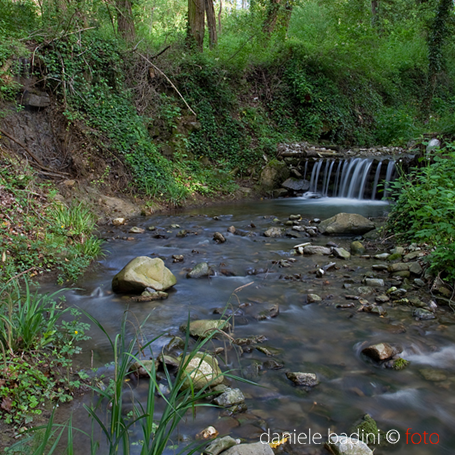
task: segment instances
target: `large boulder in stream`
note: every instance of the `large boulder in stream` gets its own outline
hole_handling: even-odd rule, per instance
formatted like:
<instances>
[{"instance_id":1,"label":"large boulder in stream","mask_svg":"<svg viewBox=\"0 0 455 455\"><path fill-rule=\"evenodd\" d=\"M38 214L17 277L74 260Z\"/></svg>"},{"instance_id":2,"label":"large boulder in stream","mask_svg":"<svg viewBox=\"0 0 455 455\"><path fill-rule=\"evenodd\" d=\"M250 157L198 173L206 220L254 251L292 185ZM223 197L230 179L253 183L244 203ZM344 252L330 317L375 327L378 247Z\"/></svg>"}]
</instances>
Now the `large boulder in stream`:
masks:
<instances>
[{"instance_id":1,"label":"large boulder in stream","mask_svg":"<svg viewBox=\"0 0 455 455\"><path fill-rule=\"evenodd\" d=\"M165 267L164 262L159 258L152 258L144 256L139 256L131 261L118 273L114 277L112 281L112 288L115 293L141 293L147 288L151 288L157 291L164 291L175 285L177 281L176 278L169 269Z\"/></svg>"},{"instance_id":2,"label":"large boulder in stream","mask_svg":"<svg viewBox=\"0 0 455 455\"><path fill-rule=\"evenodd\" d=\"M320 232L327 235L337 235L341 234L350 235L362 235L376 228L373 222L358 214L340 213L321 222L318 227Z\"/></svg>"},{"instance_id":3,"label":"large boulder in stream","mask_svg":"<svg viewBox=\"0 0 455 455\"><path fill-rule=\"evenodd\" d=\"M273 455L274 453L269 444L265 444L261 442L256 443L248 444L242 444L234 446L223 452L222 451L222 455Z\"/></svg>"}]
</instances>

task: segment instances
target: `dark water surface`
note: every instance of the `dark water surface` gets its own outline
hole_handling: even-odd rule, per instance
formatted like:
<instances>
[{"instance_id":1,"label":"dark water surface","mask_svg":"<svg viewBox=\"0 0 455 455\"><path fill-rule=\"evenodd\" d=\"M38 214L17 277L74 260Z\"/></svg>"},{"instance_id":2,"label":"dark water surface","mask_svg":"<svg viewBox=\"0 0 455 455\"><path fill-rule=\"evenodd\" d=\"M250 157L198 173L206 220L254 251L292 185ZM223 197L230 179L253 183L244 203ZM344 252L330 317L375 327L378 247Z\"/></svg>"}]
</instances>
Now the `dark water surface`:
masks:
<instances>
[{"instance_id":1,"label":"dark water surface","mask_svg":"<svg viewBox=\"0 0 455 455\"><path fill-rule=\"evenodd\" d=\"M245 393L248 412L231 417L223 416L218 409L199 408L195 422L191 416L180 426L177 438L190 439L208 425L213 425L221 432L256 442L267 427L273 431L287 431L306 434L319 432L326 439L328 432L349 432L353 423L365 413L370 413L383 431L398 430L401 439L397 444L377 448L374 454L389 453L420 455L455 454L455 402L453 374L455 370L455 321L450 312L442 310L444 325L437 320L420 322L412 320L410 307L385 307L388 314L384 317L335 307L335 303L347 303L343 295L356 293L342 288L344 281L352 278L354 289L360 285L363 277L378 260L355 258L349 261L318 256L293 256L293 246L309 239L266 238L261 235L267 228L282 225L272 221L276 217L285 222L290 214L300 213L304 218L326 218L343 211L371 216L383 216L388 204L380 202L334 199L307 200L299 198L216 206L138 219L104 234L111 240L105 244L106 255L95 272L87 273L79 284L83 290L67 292L67 302L87 311L99 320L112 336L118 333L124 312L128 307L131 333L150 313L142 332L147 339L165 333L154 345L156 352L168 342L190 315L192 319L216 319L213 308L228 306L237 309L240 303L251 303L234 320L236 337L264 334L268 339L263 345L280 349L277 356L269 358L257 350L239 357L232 349L219 358L222 369L232 369L237 374L250 374L254 364L274 360L285 365L283 369L275 370L264 367L254 379L261 387L234 383ZM142 254L161 258L179 280L166 301L139 303L111 293L111 278L130 260ZM404 350L403 357L412 361L410 366L402 371L380 368L363 359L360 352L365 343L372 344L376 342L398 343ZM94 329L91 342L86 345L82 363L89 364L91 349L95 367L113 361L109 343L101 332ZM308 393L294 386L285 376L286 371L312 372L318 375L321 383ZM186 279L187 270L202 261L206 261L218 272L210 279ZM439 444L412 444L405 434L409 427L411 433L437 433ZM75 425L90 429L86 414L81 407L82 399L72 403ZM291 453L326 454L321 444L292 445ZM426 381L420 372L422 368L442 369L447 378L438 382ZM312 240L315 245L325 245L329 239L348 249L352 238L329 238L320 236ZM158 231L147 231L143 234L127 234L133 224L141 227L156 226L166 238L154 238ZM258 321L256 315L279 303L280 313L276 318ZM323 278L316 278L314 270L334 260L339 268L328 272ZM138 401L146 396L146 381L142 381L137 388L126 391ZM307 293L316 293L325 299L321 304L305 305ZM230 225L258 235L240 236L226 232ZM217 230L227 237L226 244L216 244L211 238ZM288 268L280 268L277 261L291 257L297 260ZM183 238L175 237L180 228L195 233ZM173 254L184 254L184 263L172 263ZM264 269L268 272L249 275L255 269ZM287 276L299 275L299 279L283 279ZM133 241L122 240L121 237L135 237ZM212 346L223 346L221 340ZM389 277L384 273L387 288Z\"/></svg>"}]
</instances>

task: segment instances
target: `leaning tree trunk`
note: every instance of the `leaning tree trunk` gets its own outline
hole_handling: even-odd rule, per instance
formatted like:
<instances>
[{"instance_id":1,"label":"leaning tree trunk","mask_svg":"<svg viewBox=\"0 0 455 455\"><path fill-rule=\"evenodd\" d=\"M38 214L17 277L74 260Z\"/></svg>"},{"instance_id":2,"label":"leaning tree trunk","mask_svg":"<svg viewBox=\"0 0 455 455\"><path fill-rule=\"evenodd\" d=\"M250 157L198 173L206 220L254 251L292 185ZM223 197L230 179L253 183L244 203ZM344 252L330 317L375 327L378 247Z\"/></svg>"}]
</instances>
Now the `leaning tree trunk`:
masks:
<instances>
[{"instance_id":1,"label":"leaning tree trunk","mask_svg":"<svg viewBox=\"0 0 455 455\"><path fill-rule=\"evenodd\" d=\"M213 0L205 0L205 6L207 19L207 23L209 31L209 44L211 48L217 44L217 28L215 11L214 7Z\"/></svg>"},{"instance_id":2,"label":"leaning tree trunk","mask_svg":"<svg viewBox=\"0 0 455 455\"><path fill-rule=\"evenodd\" d=\"M453 0L440 0L435 19L431 27L428 42L428 56L429 62L428 69L427 82L424 96L421 107L421 116L423 120L428 120L436 86L438 73L442 72L444 65L443 46L448 35L448 29L447 25L453 5Z\"/></svg>"},{"instance_id":3,"label":"leaning tree trunk","mask_svg":"<svg viewBox=\"0 0 455 455\"><path fill-rule=\"evenodd\" d=\"M195 48L202 52L203 48L203 42L205 30L205 0L188 0L188 18L187 41L190 48Z\"/></svg>"},{"instance_id":4,"label":"leaning tree trunk","mask_svg":"<svg viewBox=\"0 0 455 455\"><path fill-rule=\"evenodd\" d=\"M124 39L133 41L135 38L135 29L133 16L132 11L132 5L130 0L116 0L117 18L117 26L118 32Z\"/></svg>"}]
</instances>

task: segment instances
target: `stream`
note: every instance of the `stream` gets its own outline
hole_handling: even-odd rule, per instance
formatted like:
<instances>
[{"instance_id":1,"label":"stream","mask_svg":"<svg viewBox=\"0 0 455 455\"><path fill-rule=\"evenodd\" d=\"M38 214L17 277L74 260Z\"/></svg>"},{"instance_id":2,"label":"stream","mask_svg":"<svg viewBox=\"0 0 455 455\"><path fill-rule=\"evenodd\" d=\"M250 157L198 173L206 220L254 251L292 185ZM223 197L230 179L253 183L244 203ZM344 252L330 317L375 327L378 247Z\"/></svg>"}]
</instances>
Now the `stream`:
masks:
<instances>
[{"instance_id":1,"label":"stream","mask_svg":"<svg viewBox=\"0 0 455 455\"><path fill-rule=\"evenodd\" d=\"M111 337L118 333L124 312L128 309L130 334L150 315L142 328L146 340L164 334L152 345L156 353L175 335L183 336L179 328L188 319L219 319L214 309L227 307L237 312L233 319L235 338L263 334L268 340L260 345L272 348L276 355L269 357L255 349L241 355L229 346L219 358L221 368L256 381L259 386L233 382L245 394L247 411L231 416L219 409L200 408L194 421L190 414L180 426L175 441L180 448L208 425L213 425L221 433L256 443L265 431L301 434L320 433L325 442L329 432L349 433L354 422L368 412L384 433L395 429L400 437L399 443L377 447L375 454L432 455L453 454L455 445L455 399L453 374L455 370L455 320L449 307L438 307L435 320L414 321L411 307L384 305L386 316L357 311L358 301L353 308L340 308L335 305L350 303L344 296L356 292L366 274L372 273L372 265L387 261L354 256L349 260L320 256L295 255L293 245L308 241L325 246L329 240L348 250L353 237L267 238L261 234L271 226L282 226L291 214L300 214L305 220L324 219L341 212L358 213L368 217L382 217L388 210L387 202L334 198L309 199L291 198L219 205L136 219L124 226L107 228L101 235L108 240L104 246L105 256L96 268L80 280L78 289L65 292L67 303L86 311L99 320ZM111 278L135 256L160 257L178 279L167 300L141 303L111 292ZM362 347L381 342L395 344L404 348L401 356L412 363L402 371L380 367L361 355ZM93 326L79 361L87 370L91 362L98 367L113 361L108 339ZM89 393L64 408L63 413L73 412L73 425L90 432L90 424L81 404L90 400ZM286 371L315 372L321 384L307 391L294 385L286 376ZM286 453L305 454L327 454L322 443L287 444ZM207 261L216 272L211 278L187 279L186 274L196 263ZM141 380L137 387L127 387L126 393L135 400L144 401L147 393L147 380ZM373 302L375 296L385 292L393 283L387 271L378 271L374 275L385 280L385 286L363 297ZM259 313L279 304L279 315L260 321ZM332 261L337 265L320 278L313 272ZM322 302L307 304L306 296L311 293L321 296ZM226 237L226 243L214 243L213 234L218 231ZM422 373L423 369L436 371L439 375L431 380ZM226 232L230 226L246 231L244 236ZM279 260L296 258L290 267L280 267ZM132 226L146 228L143 234L127 233ZM184 262L173 262L172 255L184 255ZM372 255L388 251L384 248L366 251ZM423 440L424 432L433 435L430 443ZM209 349L226 344L219 341L208 345ZM184 237L175 236L183 228L189 233ZM133 429L133 438L139 438L140 427ZM419 290L423 302L432 298ZM421 444L417 437L409 439L414 432L422 435ZM284 366L276 370L272 360ZM109 375L109 367L102 367L102 371Z\"/></svg>"}]
</instances>

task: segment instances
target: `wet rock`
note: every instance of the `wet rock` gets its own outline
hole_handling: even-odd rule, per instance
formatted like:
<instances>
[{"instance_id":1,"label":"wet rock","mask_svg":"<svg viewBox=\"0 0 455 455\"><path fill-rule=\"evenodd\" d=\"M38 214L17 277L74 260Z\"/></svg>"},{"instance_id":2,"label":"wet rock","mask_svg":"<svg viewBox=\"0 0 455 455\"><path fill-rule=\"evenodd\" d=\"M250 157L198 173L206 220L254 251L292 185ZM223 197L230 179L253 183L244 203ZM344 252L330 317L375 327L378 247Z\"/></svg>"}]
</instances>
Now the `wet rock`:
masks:
<instances>
[{"instance_id":1,"label":"wet rock","mask_svg":"<svg viewBox=\"0 0 455 455\"><path fill-rule=\"evenodd\" d=\"M368 232L374 229L375 225L368 219L358 214L339 213L333 217L322 221L319 225L319 231L324 234L329 235L347 234L356 235L360 235Z\"/></svg>"},{"instance_id":2,"label":"wet rock","mask_svg":"<svg viewBox=\"0 0 455 455\"><path fill-rule=\"evenodd\" d=\"M404 256L404 259L407 261L411 261L417 258L425 256L423 255L425 254L419 251L415 251L410 253L409 253Z\"/></svg>"},{"instance_id":3,"label":"wet rock","mask_svg":"<svg viewBox=\"0 0 455 455\"><path fill-rule=\"evenodd\" d=\"M439 382L447 380L447 375L443 371L430 368L427 368L423 369L418 370L425 380L433 382Z\"/></svg>"},{"instance_id":4,"label":"wet rock","mask_svg":"<svg viewBox=\"0 0 455 455\"><path fill-rule=\"evenodd\" d=\"M333 248L333 253L336 257L347 260L351 258L351 254L346 250L343 248L335 247L337 248Z\"/></svg>"},{"instance_id":5,"label":"wet rock","mask_svg":"<svg viewBox=\"0 0 455 455\"><path fill-rule=\"evenodd\" d=\"M321 300L323 299L319 296L315 294L307 294L307 303L309 304L319 302L323 301Z\"/></svg>"},{"instance_id":6,"label":"wet rock","mask_svg":"<svg viewBox=\"0 0 455 455\"><path fill-rule=\"evenodd\" d=\"M409 264L407 263L393 263L395 264L390 264L388 267L388 271L391 273L403 271L408 271L409 269Z\"/></svg>"},{"instance_id":7,"label":"wet rock","mask_svg":"<svg viewBox=\"0 0 455 455\"><path fill-rule=\"evenodd\" d=\"M392 261L397 260L402 258L402 255L399 253L392 253L392 254L388 256L387 260L390 261Z\"/></svg>"},{"instance_id":8,"label":"wet rock","mask_svg":"<svg viewBox=\"0 0 455 455\"><path fill-rule=\"evenodd\" d=\"M390 296L393 300L397 300L403 297L407 293L406 289L402 288L390 287L386 292L386 294Z\"/></svg>"},{"instance_id":9,"label":"wet rock","mask_svg":"<svg viewBox=\"0 0 455 455\"><path fill-rule=\"evenodd\" d=\"M373 278L365 278L363 281L366 286L377 287L384 287L384 281L383 279Z\"/></svg>"},{"instance_id":10,"label":"wet rock","mask_svg":"<svg viewBox=\"0 0 455 455\"><path fill-rule=\"evenodd\" d=\"M362 354L363 354L372 359L378 362L387 360L391 358L395 355L402 351L401 350L387 343L377 343L379 344L372 345L362 350Z\"/></svg>"},{"instance_id":11,"label":"wet rock","mask_svg":"<svg viewBox=\"0 0 455 455\"><path fill-rule=\"evenodd\" d=\"M180 225L176 224L171 224L171 228L174 229L179 229L180 227Z\"/></svg>"},{"instance_id":12,"label":"wet rock","mask_svg":"<svg viewBox=\"0 0 455 455\"><path fill-rule=\"evenodd\" d=\"M310 182L307 180L290 177L282 183L282 187L287 189L289 190L303 192L308 191L310 187Z\"/></svg>"},{"instance_id":13,"label":"wet rock","mask_svg":"<svg viewBox=\"0 0 455 455\"><path fill-rule=\"evenodd\" d=\"M361 286L357 288L357 293L360 295L365 295L365 296L373 294L374 291L372 287L366 286Z\"/></svg>"},{"instance_id":14,"label":"wet rock","mask_svg":"<svg viewBox=\"0 0 455 455\"><path fill-rule=\"evenodd\" d=\"M350 308L354 308L355 306L356 305L352 302L348 302L350 303L339 303L334 306L337 308L345 309Z\"/></svg>"},{"instance_id":15,"label":"wet rock","mask_svg":"<svg viewBox=\"0 0 455 455\"><path fill-rule=\"evenodd\" d=\"M211 426L209 426L196 435L196 439L199 440L207 440L216 438L219 434L215 427Z\"/></svg>"},{"instance_id":16,"label":"wet rock","mask_svg":"<svg viewBox=\"0 0 455 455\"><path fill-rule=\"evenodd\" d=\"M176 237L181 238L183 238L187 236L188 232L184 229L180 230L176 235Z\"/></svg>"},{"instance_id":17,"label":"wet rock","mask_svg":"<svg viewBox=\"0 0 455 455\"><path fill-rule=\"evenodd\" d=\"M190 361L187 355L183 361L182 359L180 366L184 368L184 371L187 377L184 383L184 387L187 388L192 384L195 389L199 390L209 385L214 386L221 383L224 378L218 365L218 361L207 353L197 352Z\"/></svg>"},{"instance_id":18,"label":"wet rock","mask_svg":"<svg viewBox=\"0 0 455 455\"><path fill-rule=\"evenodd\" d=\"M368 414L365 414L362 418L355 423L351 429L350 434L357 433L362 441L368 444L378 444L380 440L380 430L378 429L376 421Z\"/></svg>"},{"instance_id":19,"label":"wet rock","mask_svg":"<svg viewBox=\"0 0 455 455\"><path fill-rule=\"evenodd\" d=\"M166 346L166 350L169 352L170 351L179 350L183 350L185 346L185 341L181 338L177 336L174 336Z\"/></svg>"},{"instance_id":20,"label":"wet rock","mask_svg":"<svg viewBox=\"0 0 455 455\"><path fill-rule=\"evenodd\" d=\"M396 254L401 256L405 253L405 249L406 248L397 246L398 247L393 248L391 251L392 254Z\"/></svg>"},{"instance_id":21,"label":"wet rock","mask_svg":"<svg viewBox=\"0 0 455 455\"><path fill-rule=\"evenodd\" d=\"M228 227L227 231L230 233L235 234L236 230L237 229L233 226L229 226L231 227Z\"/></svg>"},{"instance_id":22,"label":"wet rock","mask_svg":"<svg viewBox=\"0 0 455 455\"><path fill-rule=\"evenodd\" d=\"M176 278L169 269L165 267L164 262L159 258L152 258L144 256L140 256L131 261L118 273L114 277L112 281L112 288L115 293L125 293L129 292L136 293L144 291L145 288L149 287L157 291L163 291L175 285L177 281Z\"/></svg>"},{"instance_id":23,"label":"wet rock","mask_svg":"<svg viewBox=\"0 0 455 455\"><path fill-rule=\"evenodd\" d=\"M268 357L273 357L278 355L281 354L282 351L279 349L268 346L256 346L256 350L264 354Z\"/></svg>"},{"instance_id":24,"label":"wet rock","mask_svg":"<svg viewBox=\"0 0 455 455\"><path fill-rule=\"evenodd\" d=\"M330 440L324 445L332 454L337 455L373 455L373 451L362 441L348 436L343 434L339 435L330 434Z\"/></svg>"},{"instance_id":25,"label":"wet rock","mask_svg":"<svg viewBox=\"0 0 455 455\"><path fill-rule=\"evenodd\" d=\"M157 366L155 360L144 359L144 360L134 362L130 367L129 371L136 374L136 376L140 377L141 378L148 378L156 370Z\"/></svg>"},{"instance_id":26,"label":"wet rock","mask_svg":"<svg viewBox=\"0 0 455 455\"><path fill-rule=\"evenodd\" d=\"M212 271L207 262L202 262L197 264L196 264L194 268L189 272L187 274L187 278L198 278L209 277L212 273Z\"/></svg>"},{"instance_id":27,"label":"wet rock","mask_svg":"<svg viewBox=\"0 0 455 455\"><path fill-rule=\"evenodd\" d=\"M252 345L266 341L267 341L267 338L263 335L255 335L257 336L253 336L242 338L238 338L234 340L234 343L241 346Z\"/></svg>"},{"instance_id":28,"label":"wet rock","mask_svg":"<svg viewBox=\"0 0 455 455\"><path fill-rule=\"evenodd\" d=\"M303 250L304 254L325 255L330 255L331 253L331 249L323 246L312 245L308 245L303 248Z\"/></svg>"},{"instance_id":29,"label":"wet rock","mask_svg":"<svg viewBox=\"0 0 455 455\"><path fill-rule=\"evenodd\" d=\"M237 388L233 389L228 387L224 392L216 397L213 401L218 405L224 407L229 407L244 403L245 397L241 391L241 390Z\"/></svg>"},{"instance_id":30,"label":"wet rock","mask_svg":"<svg viewBox=\"0 0 455 455\"><path fill-rule=\"evenodd\" d=\"M308 387L313 387L318 385L319 384L319 380L317 378L316 374L312 373L292 372L287 372L286 374L287 378L293 382L294 384L303 386Z\"/></svg>"},{"instance_id":31,"label":"wet rock","mask_svg":"<svg viewBox=\"0 0 455 455\"><path fill-rule=\"evenodd\" d=\"M388 270L388 266L384 264L375 264L377 265L372 265L372 270L377 271L384 271Z\"/></svg>"},{"instance_id":32,"label":"wet rock","mask_svg":"<svg viewBox=\"0 0 455 455\"><path fill-rule=\"evenodd\" d=\"M411 276L411 272L409 271L404 270L402 271L394 272L393 275L395 277L405 278L409 278Z\"/></svg>"},{"instance_id":33,"label":"wet rock","mask_svg":"<svg viewBox=\"0 0 455 455\"><path fill-rule=\"evenodd\" d=\"M283 233L281 228L276 227L272 227L270 228L264 232L264 236L273 238L280 237L281 237Z\"/></svg>"},{"instance_id":34,"label":"wet rock","mask_svg":"<svg viewBox=\"0 0 455 455\"><path fill-rule=\"evenodd\" d=\"M269 162L264 168L261 173L259 182L260 186L266 190L271 190L279 187L281 183L286 180L290 176L290 172L287 165L284 161L279 161L275 159Z\"/></svg>"},{"instance_id":35,"label":"wet rock","mask_svg":"<svg viewBox=\"0 0 455 455\"><path fill-rule=\"evenodd\" d=\"M131 228L130 228L128 232L130 233L137 234L141 234L145 232L145 229L135 226Z\"/></svg>"},{"instance_id":36,"label":"wet rock","mask_svg":"<svg viewBox=\"0 0 455 455\"><path fill-rule=\"evenodd\" d=\"M388 257L391 255L388 253L380 253L382 254L378 254L374 255L374 258L379 260L383 260L388 259Z\"/></svg>"},{"instance_id":37,"label":"wet rock","mask_svg":"<svg viewBox=\"0 0 455 455\"><path fill-rule=\"evenodd\" d=\"M168 293L161 291L156 291L150 288L146 288L149 290L145 290L140 296L134 296L130 298L133 300L139 302L146 302L158 300L164 300L168 298Z\"/></svg>"},{"instance_id":38,"label":"wet rock","mask_svg":"<svg viewBox=\"0 0 455 455\"><path fill-rule=\"evenodd\" d=\"M275 360L268 360L262 364L265 369L276 370L282 369L284 366L284 364L280 363Z\"/></svg>"},{"instance_id":39,"label":"wet rock","mask_svg":"<svg viewBox=\"0 0 455 455\"><path fill-rule=\"evenodd\" d=\"M261 320L263 320L277 317L279 314L279 304L275 304L270 308L261 312L260 312L258 316L256 316L256 319Z\"/></svg>"},{"instance_id":40,"label":"wet rock","mask_svg":"<svg viewBox=\"0 0 455 455\"><path fill-rule=\"evenodd\" d=\"M222 452L226 453L225 451L236 445L237 445L237 441L229 436L227 436L216 440L209 445L203 452L203 454L210 455L218 455Z\"/></svg>"},{"instance_id":41,"label":"wet rock","mask_svg":"<svg viewBox=\"0 0 455 455\"><path fill-rule=\"evenodd\" d=\"M260 442L250 444L242 444L234 446L229 449L222 454L224 455L274 455L274 452L268 444L264 444Z\"/></svg>"},{"instance_id":42,"label":"wet rock","mask_svg":"<svg viewBox=\"0 0 455 455\"><path fill-rule=\"evenodd\" d=\"M221 320L198 320L190 322L189 331L190 335L197 338L206 338L212 335L213 331L217 333L221 331L225 331L229 330L231 325L227 321ZM187 327L185 323L181 328L182 331L186 331Z\"/></svg>"},{"instance_id":43,"label":"wet rock","mask_svg":"<svg viewBox=\"0 0 455 455\"><path fill-rule=\"evenodd\" d=\"M218 243L222 243L226 242L226 240L224 236L219 232L215 232L213 236L213 240L214 240Z\"/></svg>"},{"instance_id":44,"label":"wet rock","mask_svg":"<svg viewBox=\"0 0 455 455\"><path fill-rule=\"evenodd\" d=\"M300 220L302 219L300 218L302 218L300 214L292 214L290 215L289 216L289 220L293 221Z\"/></svg>"},{"instance_id":45,"label":"wet rock","mask_svg":"<svg viewBox=\"0 0 455 455\"><path fill-rule=\"evenodd\" d=\"M350 246L351 254L356 255L363 255L366 251L366 249L363 244L359 241L353 241Z\"/></svg>"},{"instance_id":46,"label":"wet rock","mask_svg":"<svg viewBox=\"0 0 455 455\"><path fill-rule=\"evenodd\" d=\"M174 263L179 262L183 262L184 260L184 256L182 255L172 255L173 261Z\"/></svg>"},{"instance_id":47,"label":"wet rock","mask_svg":"<svg viewBox=\"0 0 455 455\"><path fill-rule=\"evenodd\" d=\"M421 275L423 272L423 270L421 266L418 262L413 262L409 263L409 270L412 274L417 275Z\"/></svg>"},{"instance_id":48,"label":"wet rock","mask_svg":"<svg viewBox=\"0 0 455 455\"><path fill-rule=\"evenodd\" d=\"M376 297L375 296L375 301L379 303L385 303L390 301L390 299L387 295L383 294Z\"/></svg>"},{"instance_id":49,"label":"wet rock","mask_svg":"<svg viewBox=\"0 0 455 455\"><path fill-rule=\"evenodd\" d=\"M435 319L435 315L431 311L421 308L417 308L412 312L413 317L419 320L426 320Z\"/></svg>"},{"instance_id":50,"label":"wet rock","mask_svg":"<svg viewBox=\"0 0 455 455\"><path fill-rule=\"evenodd\" d=\"M425 286L426 282L421 279L417 278L413 280L413 282L416 286L421 287Z\"/></svg>"},{"instance_id":51,"label":"wet rock","mask_svg":"<svg viewBox=\"0 0 455 455\"><path fill-rule=\"evenodd\" d=\"M112 224L115 226L119 226L125 224L126 220L127 219L123 218L119 217L120 218L116 218L112 220Z\"/></svg>"},{"instance_id":52,"label":"wet rock","mask_svg":"<svg viewBox=\"0 0 455 455\"><path fill-rule=\"evenodd\" d=\"M152 231L156 230L156 227L152 225L153 226L148 226L147 229L148 231Z\"/></svg>"},{"instance_id":53,"label":"wet rock","mask_svg":"<svg viewBox=\"0 0 455 455\"><path fill-rule=\"evenodd\" d=\"M295 224L292 228L293 231L302 232L306 232L306 230L305 226L296 225Z\"/></svg>"}]
</instances>

